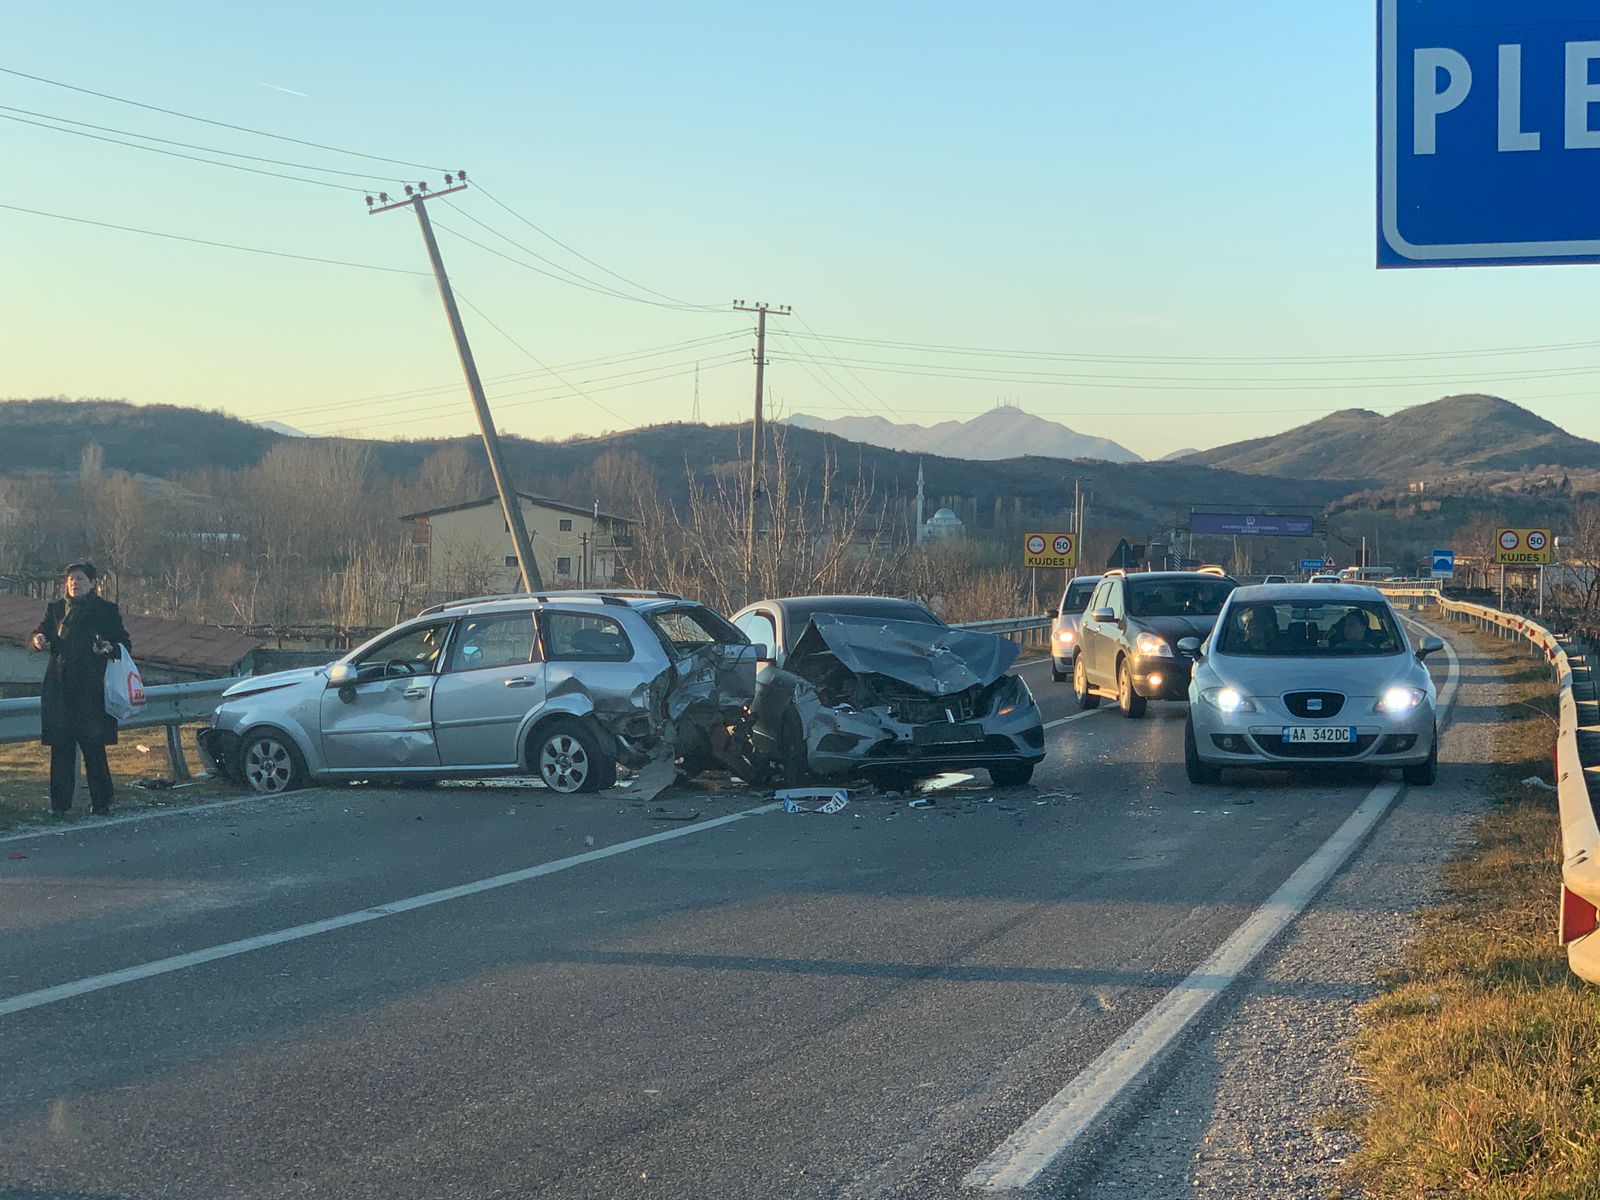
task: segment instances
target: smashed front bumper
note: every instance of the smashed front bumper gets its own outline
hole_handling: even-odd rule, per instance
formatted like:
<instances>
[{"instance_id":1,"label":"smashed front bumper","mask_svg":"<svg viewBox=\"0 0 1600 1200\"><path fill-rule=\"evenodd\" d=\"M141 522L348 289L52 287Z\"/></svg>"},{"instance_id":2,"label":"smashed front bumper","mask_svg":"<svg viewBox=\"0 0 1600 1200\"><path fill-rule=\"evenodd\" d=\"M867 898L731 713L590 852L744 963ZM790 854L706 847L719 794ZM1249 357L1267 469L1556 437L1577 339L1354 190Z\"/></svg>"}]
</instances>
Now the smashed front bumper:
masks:
<instances>
[{"instance_id":1,"label":"smashed front bumper","mask_svg":"<svg viewBox=\"0 0 1600 1200\"><path fill-rule=\"evenodd\" d=\"M240 782L237 767L239 758L240 740L238 734L216 727L207 727L196 732L196 741L206 767L216 775L230 782Z\"/></svg>"}]
</instances>

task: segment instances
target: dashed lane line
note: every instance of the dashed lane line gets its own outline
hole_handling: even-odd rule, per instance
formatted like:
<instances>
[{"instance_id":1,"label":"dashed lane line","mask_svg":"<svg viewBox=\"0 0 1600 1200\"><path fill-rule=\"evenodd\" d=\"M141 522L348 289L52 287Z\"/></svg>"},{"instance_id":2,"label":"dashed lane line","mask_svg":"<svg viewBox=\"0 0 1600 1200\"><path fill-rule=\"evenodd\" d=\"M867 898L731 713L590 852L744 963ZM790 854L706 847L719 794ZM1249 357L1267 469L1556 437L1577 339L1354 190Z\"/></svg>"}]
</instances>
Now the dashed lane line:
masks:
<instances>
[{"instance_id":1,"label":"dashed lane line","mask_svg":"<svg viewBox=\"0 0 1600 1200\"><path fill-rule=\"evenodd\" d=\"M773 802L736 813L447 888L397 900L351 912L13 996L0 998L0 1017L64 1001L79 996L371 922L520 883L684 837L696 835L744 819L778 810L782 806Z\"/></svg>"}]
</instances>

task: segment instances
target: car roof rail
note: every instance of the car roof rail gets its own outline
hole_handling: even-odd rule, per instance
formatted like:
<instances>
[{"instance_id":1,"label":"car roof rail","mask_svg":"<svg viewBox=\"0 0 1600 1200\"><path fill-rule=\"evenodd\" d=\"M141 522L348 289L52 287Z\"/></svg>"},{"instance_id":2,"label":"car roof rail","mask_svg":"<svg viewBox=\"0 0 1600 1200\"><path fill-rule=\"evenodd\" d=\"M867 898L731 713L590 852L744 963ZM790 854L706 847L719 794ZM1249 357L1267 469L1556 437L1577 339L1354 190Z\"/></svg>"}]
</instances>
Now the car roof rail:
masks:
<instances>
[{"instance_id":1,"label":"car roof rail","mask_svg":"<svg viewBox=\"0 0 1600 1200\"><path fill-rule=\"evenodd\" d=\"M1107 568L1102 577L1113 578L1117 578L1126 577L1128 571L1122 567Z\"/></svg>"},{"instance_id":2,"label":"car roof rail","mask_svg":"<svg viewBox=\"0 0 1600 1200\"><path fill-rule=\"evenodd\" d=\"M593 600L599 603L627 607L627 599L654 599L681 602L685 597L673 592L643 589L581 589L553 589L536 592L526 592L491 594L462 598L439 603L420 610L416 616L427 616L451 609L503 601L528 600L544 603L553 598L568 600Z\"/></svg>"}]
</instances>

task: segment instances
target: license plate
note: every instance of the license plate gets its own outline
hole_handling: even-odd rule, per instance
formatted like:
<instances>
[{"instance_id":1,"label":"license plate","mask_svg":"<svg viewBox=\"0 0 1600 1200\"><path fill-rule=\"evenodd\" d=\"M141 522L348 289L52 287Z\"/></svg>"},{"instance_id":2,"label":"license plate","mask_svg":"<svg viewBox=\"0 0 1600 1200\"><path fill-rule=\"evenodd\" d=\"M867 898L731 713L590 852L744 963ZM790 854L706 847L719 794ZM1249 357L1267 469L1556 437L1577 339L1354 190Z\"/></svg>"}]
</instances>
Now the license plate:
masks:
<instances>
[{"instance_id":1,"label":"license plate","mask_svg":"<svg viewBox=\"0 0 1600 1200\"><path fill-rule=\"evenodd\" d=\"M937 745L978 742L982 740L982 726L976 723L936 723L916 727L913 732L913 742L918 745Z\"/></svg>"},{"instance_id":2,"label":"license plate","mask_svg":"<svg viewBox=\"0 0 1600 1200\"><path fill-rule=\"evenodd\" d=\"M1355 731L1353 727L1311 726L1299 726L1282 728L1282 740L1286 743L1352 743L1355 739Z\"/></svg>"}]
</instances>

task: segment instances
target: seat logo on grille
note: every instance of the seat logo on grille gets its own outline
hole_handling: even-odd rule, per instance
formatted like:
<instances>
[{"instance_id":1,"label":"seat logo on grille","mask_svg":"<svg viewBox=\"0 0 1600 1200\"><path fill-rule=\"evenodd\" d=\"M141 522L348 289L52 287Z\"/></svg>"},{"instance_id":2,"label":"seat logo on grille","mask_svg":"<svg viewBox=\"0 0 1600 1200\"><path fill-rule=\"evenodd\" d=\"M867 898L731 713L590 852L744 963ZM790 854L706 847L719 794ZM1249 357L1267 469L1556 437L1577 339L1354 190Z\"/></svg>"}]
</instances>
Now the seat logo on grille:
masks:
<instances>
[{"instance_id":1,"label":"seat logo on grille","mask_svg":"<svg viewBox=\"0 0 1600 1200\"><path fill-rule=\"evenodd\" d=\"M1321 712L1323 709L1323 702L1321 698L1308 698L1306 702L1306 708L1308 712Z\"/></svg>"}]
</instances>

